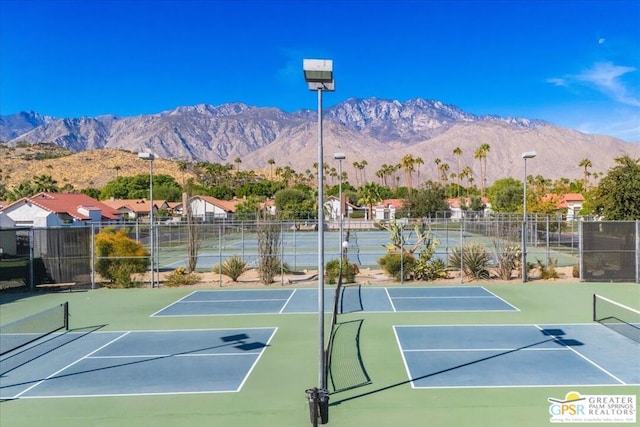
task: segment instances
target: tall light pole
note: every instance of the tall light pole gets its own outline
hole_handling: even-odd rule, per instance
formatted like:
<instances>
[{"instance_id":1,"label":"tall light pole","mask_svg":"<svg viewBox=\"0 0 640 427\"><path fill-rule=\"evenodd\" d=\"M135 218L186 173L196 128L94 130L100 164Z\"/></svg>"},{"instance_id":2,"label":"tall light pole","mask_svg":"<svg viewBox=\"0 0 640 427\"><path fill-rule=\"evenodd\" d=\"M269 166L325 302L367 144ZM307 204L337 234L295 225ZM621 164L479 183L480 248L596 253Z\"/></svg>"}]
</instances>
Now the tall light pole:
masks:
<instances>
[{"instance_id":1,"label":"tall light pole","mask_svg":"<svg viewBox=\"0 0 640 427\"><path fill-rule=\"evenodd\" d=\"M318 126L318 233L318 305L319 347L318 388L313 391L310 400L314 400L312 414L312 421L315 425L318 421L318 417L313 417L313 413L317 409L320 413L321 423L325 424L328 420L328 397L326 371L326 359L324 339L324 225L323 187L324 183L323 172L323 144L322 121L322 97L323 91L333 91L335 87L333 76L333 61L325 59L303 59L303 66L304 76L310 91L317 91L318 99L318 112L317 116Z\"/></svg>"},{"instance_id":2,"label":"tall light pole","mask_svg":"<svg viewBox=\"0 0 640 427\"><path fill-rule=\"evenodd\" d=\"M344 249L345 244L344 239L343 229L344 207L342 192L342 161L346 158L345 153L339 152L334 154L334 159L339 160L339 204L340 208L339 213L339 246L340 262L339 264L340 278L342 278L343 265Z\"/></svg>"},{"instance_id":3,"label":"tall light pole","mask_svg":"<svg viewBox=\"0 0 640 427\"><path fill-rule=\"evenodd\" d=\"M154 247L154 240L153 217L153 161L155 158L154 154L150 153L138 153L138 157L149 162L150 185L149 190L150 194L149 198L150 200L149 223L150 255L150 283L152 288L155 287L154 259L155 254Z\"/></svg>"},{"instance_id":4,"label":"tall light pole","mask_svg":"<svg viewBox=\"0 0 640 427\"><path fill-rule=\"evenodd\" d=\"M527 282L527 275L528 271L526 258L527 256L526 250L527 244L527 175L527 159L531 159L536 157L536 151L530 151L522 153L522 157L524 161L524 189L523 212L522 235L522 241L521 254L522 258L521 262L522 266L522 283Z\"/></svg>"}]
</instances>

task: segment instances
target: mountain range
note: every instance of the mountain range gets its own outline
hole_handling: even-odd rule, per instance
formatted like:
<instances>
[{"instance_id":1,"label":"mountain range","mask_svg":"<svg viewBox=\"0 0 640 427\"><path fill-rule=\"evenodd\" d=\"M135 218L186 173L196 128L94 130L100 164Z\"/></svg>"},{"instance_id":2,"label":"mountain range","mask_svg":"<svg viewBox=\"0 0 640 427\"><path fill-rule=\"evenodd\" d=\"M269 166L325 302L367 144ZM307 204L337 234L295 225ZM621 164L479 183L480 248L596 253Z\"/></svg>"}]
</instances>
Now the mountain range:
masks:
<instances>
[{"instance_id":1,"label":"mountain range","mask_svg":"<svg viewBox=\"0 0 640 427\"><path fill-rule=\"evenodd\" d=\"M449 165L449 174L458 172L456 168L468 166L474 171L476 185L480 183L480 162L474 155L482 143L491 147L486 155L488 183L507 177L524 178L522 152L535 150L538 154L528 165L528 174L553 179L563 178L576 179L582 177L584 170L577 165L585 158L590 159L592 172L604 172L615 164L615 158L625 154L640 159L640 143L629 143L610 136L586 134L539 120L470 114L454 106L433 100L415 99L404 102L372 98L364 99L353 98L323 110L323 162L338 167L332 155L336 152L346 153L344 169L352 182L358 174L366 180L376 180L374 173L384 165L395 165L406 153L421 158L425 163L419 166L419 181L439 178L438 163ZM289 113L277 108L251 106L241 103L231 103L218 106L207 105L183 106L155 114L126 117L111 115L77 118L56 118L31 112L0 116L0 144L12 147L20 143L52 143L74 152L107 149L117 149L135 152L148 151L163 159L235 164L244 169L267 169L272 158L276 167L289 166L299 172L313 169L318 160L317 127L317 111L303 110ZM366 161L366 169L357 171L353 163ZM462 153L458 156L452 154L458 147Z\"/></svg>"}]
</instances>

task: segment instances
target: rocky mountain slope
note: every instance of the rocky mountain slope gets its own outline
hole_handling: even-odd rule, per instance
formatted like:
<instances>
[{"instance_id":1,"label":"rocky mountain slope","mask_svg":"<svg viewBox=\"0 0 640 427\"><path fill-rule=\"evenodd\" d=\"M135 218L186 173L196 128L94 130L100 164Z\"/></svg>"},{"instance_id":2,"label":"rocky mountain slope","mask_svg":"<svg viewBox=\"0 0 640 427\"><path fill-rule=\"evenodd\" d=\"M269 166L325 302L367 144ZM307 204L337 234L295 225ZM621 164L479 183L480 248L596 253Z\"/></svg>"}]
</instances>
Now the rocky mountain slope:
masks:
<instances>
[{"instance_id":1,"label":"rocky mountain slope","mask_svg":"<svg viewBox=\"0 0 640 427\"><path fill-rule=\"evenodd\" d=\"M528 173L554 179L563 177L574 179L582 176L582 169L577 166L586 157L592 162L591 172L604 172L615 163L615 157L625 154L640 158L640 144L632 144L607 136L589 135L536 120L473 115L439 101L416 99L403 102L371 98L367 99L350 99L327 109L324 116L324 162L337 166L332 154L339 151L347 154L343 169L352 181L359 172L371 181L382 166L396 164L406 154L422 158L425 164L419 166L420 180L435 179L440 175L436 162L449 164L449 174L458 172L458 162L473 169L475 184L480 182L480 161L473 156L481 144L488 144L491 148L487 154L487 182L510 176L523 179L522 151L538 151L538 157L528 163ZM4 145L15 146L21 142L36 143L53 143L77 153L91 150L114 149L134 152L151 151L163 159L233 163L240 159L239 166L246 169L265 169L272 158L276 166L289 166L299 172L312 168L318 159L316 112L305 110L289 113L276 108L258 108L239 103L216 106L209 105L185 106L156 114L122 118L111 115L91 118L72 118L56 119L32 113L0 117L0 133ZM352 163L366 161L365 171L357 172ZM452 153L457 147L463 152L459 158Z\"/></svg>"}]
</instances>

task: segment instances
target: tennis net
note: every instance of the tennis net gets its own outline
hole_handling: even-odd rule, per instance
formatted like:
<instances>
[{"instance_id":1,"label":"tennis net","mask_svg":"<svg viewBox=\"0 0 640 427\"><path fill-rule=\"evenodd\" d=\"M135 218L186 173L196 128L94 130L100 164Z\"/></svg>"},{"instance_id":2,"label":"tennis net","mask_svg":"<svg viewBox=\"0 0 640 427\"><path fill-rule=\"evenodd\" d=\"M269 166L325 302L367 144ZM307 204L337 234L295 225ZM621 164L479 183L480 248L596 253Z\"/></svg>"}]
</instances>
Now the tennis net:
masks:
<instances>
[{"instance_id":1,"label":"tennis net","mask_svg":"<svg viewBox=\"0 0 640 427\"><path fill-rule=\"evenodd\" d=\"M56 306L36 313L15 321L0 326L0 355L3 355L18 348L22 347L40 338L59 330L63 329L68 330L68 324L69 317L68 302Z\"/></svg>"},{"instance_id":2,"label":"tennis net","mask_svg":"<svg viewBox=\"0 0 640 427\"><path fill-rule=\"evenodd\" d=\"M602 296L594 294L593 299L593 320L637 342L640 342L640 311L634 309Z\"/></svg>"}]
</instances>

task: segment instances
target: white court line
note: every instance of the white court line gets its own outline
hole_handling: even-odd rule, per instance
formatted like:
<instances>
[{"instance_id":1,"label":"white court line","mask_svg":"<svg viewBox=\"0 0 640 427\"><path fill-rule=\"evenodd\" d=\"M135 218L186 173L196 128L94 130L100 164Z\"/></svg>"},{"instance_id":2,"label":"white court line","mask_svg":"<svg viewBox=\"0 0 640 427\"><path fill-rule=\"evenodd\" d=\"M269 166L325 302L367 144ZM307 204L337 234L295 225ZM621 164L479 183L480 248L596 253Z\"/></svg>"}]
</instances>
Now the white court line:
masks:
<instances>
[{"instance_id":1,"label":"white court line","mask_svg":"<svg viewBox=\"0 0 640 427\"><path fill-rule=\"evenodd\" d=\"M199 291L192 291L192 292L166 306L155 312L150 315L150 317L153 317L157 314L167 309L172 306L181 302L185 299L189 297Z\"/></svg>"},{"instance_id":2,"label":"white court line","mask_svg":"<svg viewBox=\"0 0 640 427\"><path fill-rule=\"evenodd\" d=\"M571 351L604 373L625 386L627 384L616 376L599 365L570 346L565 346ZM565 345L562 344L563 338L552 334L548 336L550 336L557 340L558 344ZM547 330L536 324L534 326L542 331Z\"/></svg>"},{"instance_id":3,"label":"white court line","mask_svg":"<svg viewBox=\"0 0 640 427\"><path fill-rule=\"evenodd\" d=\"M256 359L241 382L236 391L239 392L242 388L252 372L260 359L264 353L264 352L269 346L271 341L275 335L275 332L276 334L278 328L276 327L277 328L273 328L273 332L265 344L265 345L261 351L256 358Z\"/></svg>"},{"instance_id":4,"label":"white court line","mask_svg":"<svg viewBox=\"0 0 640 427\"><path fill-rule=\"evenodd\" d=\"M506 304L512 307L514 310L519 311L521 311L517 307L511 304L507 301L501 297L494 293L490 291L483 287L482 288L482 289L490 294L504 302Z\"/></svg>"},{"instance_id":5,"label":"white court line","mask_svg":"<svg viewBox=\"0 0 640 427\"><path fill-rule=\"evenodd\" d=\"M486 352L493 352L497 351L502 352L527 351L565 351L569 350L565 347L563 348L456 348L448 349L444 348L440 349L410 349L402 350L405 352Z\"/></svg>"},{"instance_id":6,"label":"white court line","mask_svg":"<svg viewBox=\"0 0 640 427\"><path fill-rule=\"evenodd\" d=\"M390 304L392 308L392 311L395 312L397 311L394 304L393 305L393 301L389 293L388 288L385 287L384 289Z\"/></svg>"},{"instance_id":7,"label":"white court line","mask_svg":"<svg viewBox=\"0 0 640 427\"><path fill-rule=\"evenodd\" d=\"M486 299L491 298L489 299L494 299L497 297L490 295L486 296L397 296L393 298L398 299Z\"/></svg>"},{"instance_id":8,"label":"white court line","mask_svg":"<svg viewBox=\"0 0 640 427\"><path fill-rule=\"evenodd\" d=\"M219 303L240 302L246 303L251 302L256 302L279 301L288 301L288 299L278 298L265 298L263 299L234 299L212 300L196 300L184 301L180 302L181 304L200 303Z\"/></svg>"},{"instance_id":9,"label":"white court line","mask_svg":"<svg viewBox=\"0 0 640 427\"><path fill-rule=\"evenodd\" d=\"M39 381L21 392L14 396L14 398L18 398L22 395L55 376L74 365L78 363L92 355L111 344L121 339L131 332L126 332L103 345L84 356L69 364L55 372L51 374L44 379Z\"/></svg>"},{"instance_id":10,"label":"white court line","mask_svg":"<svg viewBox=\"0 0 640 427\"><path fill-rule=\"evenodd\" d=\"M297 289L294 289L292 293L290 295L281 309L278 313L278 314L282 314L285 309L291 300L294 294L296 293Z\"/></svg>"}]
</instances>

